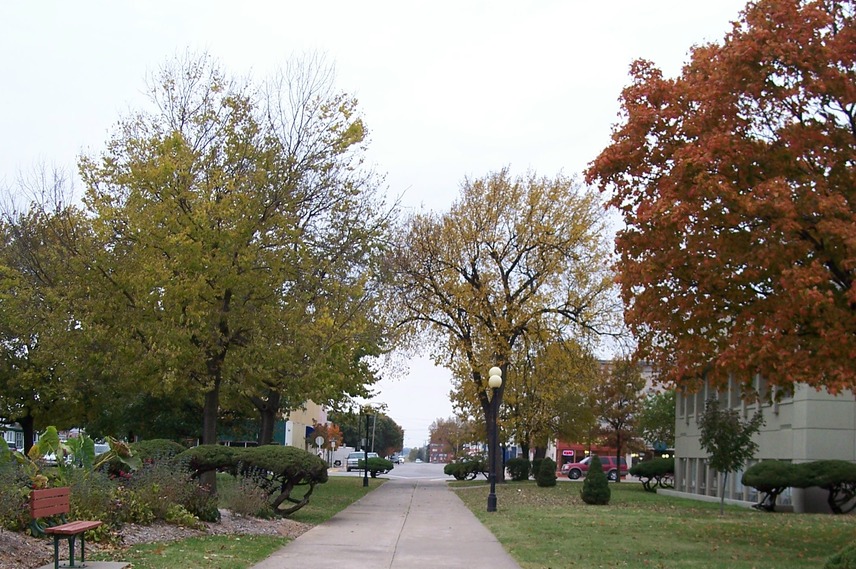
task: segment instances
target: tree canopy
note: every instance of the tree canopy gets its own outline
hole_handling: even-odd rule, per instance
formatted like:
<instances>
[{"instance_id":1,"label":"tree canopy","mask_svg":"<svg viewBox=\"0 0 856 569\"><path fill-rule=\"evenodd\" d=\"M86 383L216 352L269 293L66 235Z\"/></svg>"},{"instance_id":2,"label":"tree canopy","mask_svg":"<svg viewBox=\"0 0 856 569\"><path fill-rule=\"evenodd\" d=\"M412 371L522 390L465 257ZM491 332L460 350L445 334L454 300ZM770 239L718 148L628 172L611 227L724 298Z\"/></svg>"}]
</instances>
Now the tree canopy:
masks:
<instances>
[{"instance_id":1,"label":"tree canopy","mask_svg":"<svg viewBox=\"0 0 856 569\"><path fill-rule=\"evenodd\" d=\"M694 383L703 377L722 386L731 374L747 383L760 372L773 384L805 383L835 391L856 385L852 355L856 349L856 290L854 286L856 154L856 39L853 0L761 0L749 3L722 42L695 47L679 78L668 79L649 61L637 61L631 65L632 81L621 94L621 119L608 146L588 168L587 177L609 195L609 204L621 213L625 226L617 235L619 282L627 310L626 319L639 341L639 354L678 383Z\"/></svg>"},{"instance_id":2,"label":"tree canopy","mask_svg":"<svg viewBox=\"0 0 856 569\"><path fill-rule=\"evenodd\" d=\"M483 425L463 420L459 417L450 417L445 419L439 418L432 422L429 428L429 439L431 444L440 445L442 452L448 455L451 463L465 455L464 451L465 446L483 439L485 430Z\"/></svg>"},{"instance_id":3,"label":"tree canopy","mask_svg":"<svg viewBox=\"0 0 856 569\"><path fill-rule=\"evenodd\" d=\"M488 395L487 370L495 365L503 369L503 385L499 390L500 402L511 378L507 371L515 344L537 326L547 338L584 337L613 331L615 311L611 294L612 276L608 269L609 250L604 229L604 212L595 194L584 190L573 180L561 175L551 179L530 174L515 178L505 169L478 179L465 179L458 199L446 214L421 213L411 216L388 260L394 276L392 287L396 300L397 321L433 348L434 361L453 370L453 375L461 380L457 387L468 401L478 402L487 424L494 418Z\"/></svg>"},{"instance_id":4,"label":"tree canopy","mask_svg":"<svg viewBox=\"0 0 856 569\"><path fill-rule=\"evenodd\" d=\"M504 398L504 412L501 421L505 428L521 447L523 455L528 457L530 446L535 449L535 458L544 458L548 444L560 433L567 434L573 424L579 428L575 437L568 440L583 440L595 421L590 408L575 403L584 401L588 404L595 382L599 377L597 360L578 343L571 340L544 345L535 334L522 339L514 351L514 359L509 368L509 385Z\"/></svg>"},{"instance_id":5,"label":"tree canopy","mask_svg":"<svg viewBox=\"0 0 856 569\"><path fill-rule=\"evenodd\" d=\"M261 443L268 442L279 409L292 410L309 400L324 404L367 393L376 376L372 359L383 352L391 335L379 306L382 275L379 263L395 208L385 207L377 176L362 164L368 135L354 97L333 90L330 72L319 59L296 60L279 76L259 85L233 79L207 54L170 60L149 78L150 106L121 119L101 152L80 158L79 169L84 185L83 207L62 202L59 193L3 217L0 275L11 293L1 297L0 333L3 337L2 405L25 395L34 401L60 401L79 426L90 419L100 428L138 430L139 424L126 413L144 414L164 401L174 402L166 410L184 431L184 412L203 413L194 434L207 443L216 442L216 424L224 405L236 416L256 410L262 419ZM48 411L43 403L41 409L0 411L14 419ZM40 391L29 394L10 389L22 381ZM78 399L88 405L71 408Z\"/></svg>"},{"instance_id":6,"label":"tree canopy","mask_svg":"<svg viewBox=\"0 0 856 569\"><path fill-rule=\"evenodd\" d=\"M359 412L341 411L329 413L328 418L340 430L344 445L350 446L358 449L362 448L361 440L367 440L367 450L377 452L382 456L388 456L403 449L404 432L403 428L387 415L378 410L368 409L368 436L366 432L366 410Z\"/></svg>"}]
</instances>

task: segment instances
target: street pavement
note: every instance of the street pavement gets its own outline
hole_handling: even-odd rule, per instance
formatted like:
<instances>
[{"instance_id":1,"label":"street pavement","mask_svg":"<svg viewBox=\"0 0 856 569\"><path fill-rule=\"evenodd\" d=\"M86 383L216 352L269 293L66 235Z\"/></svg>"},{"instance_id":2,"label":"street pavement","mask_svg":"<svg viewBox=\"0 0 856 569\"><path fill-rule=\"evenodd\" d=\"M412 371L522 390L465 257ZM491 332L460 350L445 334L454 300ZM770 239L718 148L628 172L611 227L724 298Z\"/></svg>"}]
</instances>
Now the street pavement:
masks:
<instances>
[{"instance_id":1,"label":"street pavement","mask_svg":"<svg viewBox=\"0 0 856 569\"><path fill-rule=\"evenodd\" d=\"M315 527L251 569L272 569L326 567L346 567L350 569L401 569L432 568L455 569L521 569L518 565L447 485L446 480L409 477L392 478L326 522Z\"/></svg>"}]
</instances>

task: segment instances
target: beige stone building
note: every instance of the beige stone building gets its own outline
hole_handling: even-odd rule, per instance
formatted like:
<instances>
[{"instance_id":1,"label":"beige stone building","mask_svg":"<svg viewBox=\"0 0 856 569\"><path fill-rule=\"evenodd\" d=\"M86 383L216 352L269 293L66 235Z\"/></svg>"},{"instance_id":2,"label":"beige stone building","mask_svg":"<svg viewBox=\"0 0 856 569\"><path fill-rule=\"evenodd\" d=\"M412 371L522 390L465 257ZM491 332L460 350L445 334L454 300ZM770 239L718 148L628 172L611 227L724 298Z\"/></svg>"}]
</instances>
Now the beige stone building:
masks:
<instances>
[{"instance_id":1,"label":"beige stone building","mask_svg":"<svg viewBox=\"0 0 856 569\"><path fill-rule=\"evenodd\" d=\"M308 450L311 446L307 439L311 440L314 438L313 431L315 424L327 424L327 412L325 408L311 401L307 401L302 408L288 413L285 417L284 433L282 433L283 439L277 442L286 446L292 446Z\"/></svg>"},{"instance_id":2,"label":"beige stone building","mask_svg":"<svg viewBox=\"0 0 856 569\"><path fill-rule=\"evenodd\" d=\"M747 467L760 460L771 459L791 461L797 463L825 459L836 459L856 461L856 400L850 391L834 396L804 385L796 385L793 394L780 393L779 401L761 405L765 423L754 439L760 446L755 458ZM721 406L739 410L743 417L749 417L757 411L757 404L746 404L741 397L736 385L727 392L717 392L707 387L696 393L678 394L676 403L675 490L668 493L686 497L719 500L720 474L707 467L707 455L700 447L700 430L697 422L709 398L718 397ZM825 490L815 489L790 489L779 498L778 504L797 512L827 511ZM741 484L742 471L728 475L725 491L725 501L749 505L757 502L759 498L756 491ZM762 378L757 377L754 386L764 399L772 399Z\"/></svg>"}]
</instances>

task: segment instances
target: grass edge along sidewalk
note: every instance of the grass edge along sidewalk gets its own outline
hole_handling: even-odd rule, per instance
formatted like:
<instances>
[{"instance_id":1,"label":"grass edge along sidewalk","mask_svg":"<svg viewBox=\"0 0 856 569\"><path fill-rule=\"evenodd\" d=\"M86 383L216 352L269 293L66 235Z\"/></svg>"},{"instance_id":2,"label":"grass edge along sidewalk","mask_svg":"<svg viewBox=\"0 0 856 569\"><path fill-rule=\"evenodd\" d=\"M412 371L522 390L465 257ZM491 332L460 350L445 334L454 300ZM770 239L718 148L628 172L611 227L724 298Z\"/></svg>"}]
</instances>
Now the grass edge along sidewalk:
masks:
<instances>
[{"instance_id":1,"label":"grass edge along sidewalk","mask_svg":"<svg viewBox=\"0 0 856 569\"><path fill-rule=\"evenodd\" d=\"M763 513L749 508L730 506L721 517L716 504L669 497L646 492L637 484L610 484L612 498L608 506L587 506L580 498L581 483L563 483L544 489L530 481L504 483L497 486L498 512L486 513L487 486L478 482L452 483L452 487L464 502L524 569L591 567L650 567L664 569L819 569L837 551L856 540L856 516L835 516L828 514Z\"/></svg>"},{"instance_id":2,"label":"grass edge along sidewalk","mask_svg":"<svg viewBox=\"0 0 856 569\"><path fill-rule=\"evenodd\" d=\"M121 560L133 563L134 569L172 569L176 567L184 567L196 569L245 569L264 559L289 542L289 538L270 536L248 536L210 535L163 543L141 544L117 551L93 553L90 560ZM368 488L362 487L362 478L342 477L331 477L326 484L316 486L308 505L291 516L293 520L314 525L322 523L386 481L379 479L372 479Z\"/></svg>"}]
</instances>

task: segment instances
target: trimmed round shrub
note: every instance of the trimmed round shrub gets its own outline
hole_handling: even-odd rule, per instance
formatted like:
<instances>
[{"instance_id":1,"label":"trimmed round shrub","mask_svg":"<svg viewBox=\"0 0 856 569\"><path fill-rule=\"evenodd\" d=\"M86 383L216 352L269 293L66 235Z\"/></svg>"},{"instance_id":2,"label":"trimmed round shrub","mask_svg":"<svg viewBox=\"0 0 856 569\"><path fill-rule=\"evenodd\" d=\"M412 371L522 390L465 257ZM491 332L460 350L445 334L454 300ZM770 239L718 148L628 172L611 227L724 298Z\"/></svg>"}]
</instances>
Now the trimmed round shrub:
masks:
<instances>
[{"instance_id":1,"label":"trimmed round shrub","mask_svg":"<svg viewBox=\"0 0 856 569\"><path fill-rule=\"evenodd\" d=\"M388 472L394 468L394 463L390 460L378 457L373 457L368 459L368 470L371 477L375 478L380 474ZM357 468L362 469L364 464L364 460L360 460Z\"/></svg>"},{"instance_id":2,"label":"trimmed round shrub","mask_svg":"<svg viewBox=\"0 0 856 569\"><path fill-rule=\"evenodd\" d=\"M779 495L789 487L793 485L796 479L796 470L793 464L787 462L774 460L764 460L753 465L746 470L741 479L742 485L752 487L763 494L761 501L753 507L770 512L775 511L776 502Z\"/></svg>"},{"instance_id":3,"label":"trimmed round shrub","mask_svg":"<svg viewBox=\"0 0 856 569\"><path fill-rule=\"evenodd\" d=\"M205 472L216 471L226 471L235 474L240 459L237 452L244 449L236 447L229 447L221 445L200 445L191 448L179 454L176 458L184 464L198 476Z\"/></svg>"},{"instance_id":4,"label":"trimmed round shrub","mask_svg":"<svg viewBox=\"0 0 856 569\"><path fill-rule=\"evenodd\" d=\"M481 459L467 459L452 463L444 465L444 473L453 477L457 480L473 480L480 473L486 476L487 470L485 461Z\"/></svg>"},{"instance_id":5,"label":"trimmed round shrub","mask_svg":"<svg viewBox=\"0 0 856 569\"><path fill-rule=\"evenodd\" d=\"M581 491L581 498L586 504L595 505L604 505L608 504L611 497L611 493L606 475L603 471L602 465L598 457L595 454L589 464L589 469L583 484L583 488Z\"/></svg>"},{"instance_id":6,"label":"trimmed round shrub","mask_svg":"<svg viewBox=\"0 0 856 569\"><path fill-rule=\"evenodd\" d=\"M326 483L328 479L327 463L321 458L312 453L294 447L270 445L238 449L236 455L239 459L239 470L243 476L252 476L261 487L267 490L271 498L271 508L275 514L286 516L298 510L307 504L316 484ZM300 495L294 491L299 487L309 487Z\"/></svg>"},{"instance_id":7,"label":"trimmed round shrub","mask_svg":"<svg viewBox=\"0 0 856 569\"><path fill-rule=\"evenodd\" d=\"M844 514L856 509L856 468L856 464L843 460L819 460L814 462L797 464L794 468L795 474L792 486L800 488L816 486L828 491L827 503L834 514Z\"/></svg>"},{"instance_id":8,"label":"trimmed round shrub","mask_svg":"<svg viewBox=\"0 0 856 569\"><path fill-rule=\"evenodd\" d=\"M511 458L506 463L506 467L508 470L513 481L524 481L529 479L531 466L528 459L523 457Z\"/></svg>"},{"instance_id":9,"label":"trimmed round shrub","mask_svg":"<svg viewBox=\"0 0 856 569\"><path fill-rule=\"evenodd\" d=\"M851 544L840 551L829 559L824 565L824 569L856 569L856 544Z\"/></svg>"},{"instance_id":10,"label":"trimmed round shrub","mask_svg":"<svg viewBox=\"0 0 856 569\"><path fill-rule=\"evenodd\" d=\"M550 458L546 458L541 461L536 477L536 482L539 487L550 487L555 486L557 482L556 469L556 463Z\"/></svg>"}]
</instances>

